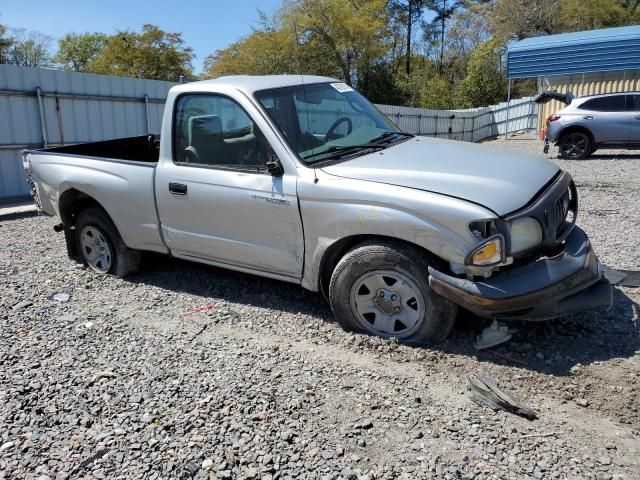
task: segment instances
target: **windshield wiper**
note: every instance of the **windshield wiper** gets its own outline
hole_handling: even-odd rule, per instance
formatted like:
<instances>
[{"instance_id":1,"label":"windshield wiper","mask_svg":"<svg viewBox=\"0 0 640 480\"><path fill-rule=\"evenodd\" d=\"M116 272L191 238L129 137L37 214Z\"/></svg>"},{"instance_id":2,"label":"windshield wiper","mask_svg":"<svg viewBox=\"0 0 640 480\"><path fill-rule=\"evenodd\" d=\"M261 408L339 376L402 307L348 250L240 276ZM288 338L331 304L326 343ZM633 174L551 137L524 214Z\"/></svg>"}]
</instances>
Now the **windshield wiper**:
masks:
<instances>
[{"instance_id":1,"label":"windshield wiper","mask_svg":"<svg viewBox=\"0 0 640 480\"><path fill-rule=\"evenodd\" d=\"M377 137L371 140L371 142L378 142L386 139L392 136L399 135L397 136L406 137L414 137L415 135L410 133L397 131L388 131Z\"/></svg>"},{"instance_id":2,"label":"windshield wiper","mask_svg":"<svg viewBox=\"0 0 640 480\"><path fill-rule=\"evenodd\" d=\"M319 156L324 154L331 153L340 153L351 150L357 150L374 149L379 150L384 149L388 147L388 145L376 143L366 143L362 144L339 146L332 146L325 150L307 155L301 158L307 159ZM332 158L335 155L331 155Z\"/></svg>"}]
</instances>

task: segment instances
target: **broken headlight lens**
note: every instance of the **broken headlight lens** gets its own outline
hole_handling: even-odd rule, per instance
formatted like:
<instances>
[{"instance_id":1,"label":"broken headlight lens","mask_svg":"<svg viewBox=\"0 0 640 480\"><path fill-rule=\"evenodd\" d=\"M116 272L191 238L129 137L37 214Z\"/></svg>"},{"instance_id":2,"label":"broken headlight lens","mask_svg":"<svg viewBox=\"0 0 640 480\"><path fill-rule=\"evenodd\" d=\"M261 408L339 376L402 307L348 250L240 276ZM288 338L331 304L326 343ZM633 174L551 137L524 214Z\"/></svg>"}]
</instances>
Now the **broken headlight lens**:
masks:
<instances>
[{"instance_id":1,"label":"broken headlight lens","mask_svg":"<svg viewBox=\"0 0 640 480\"><path fill-rule=\"evenodd\" d=\"M508 227L511 247L509 252L513 254L525 251L542 244L542 230L540 225L536 219L529 217L516 219L508 223Z\"/></svg>"},{"instance_id":2,"label":"broken headlight lens","mask_svg":"<svg viewBox=\"0 0 640 480\"><path fill-rule=\"evenodd\" d=\"M504 237L499 234L491 237L485 240L471 251L468 256L465 263L468 265L484 267L497 265L503 262L505 258Z\"/></svg>"}]
</instances>

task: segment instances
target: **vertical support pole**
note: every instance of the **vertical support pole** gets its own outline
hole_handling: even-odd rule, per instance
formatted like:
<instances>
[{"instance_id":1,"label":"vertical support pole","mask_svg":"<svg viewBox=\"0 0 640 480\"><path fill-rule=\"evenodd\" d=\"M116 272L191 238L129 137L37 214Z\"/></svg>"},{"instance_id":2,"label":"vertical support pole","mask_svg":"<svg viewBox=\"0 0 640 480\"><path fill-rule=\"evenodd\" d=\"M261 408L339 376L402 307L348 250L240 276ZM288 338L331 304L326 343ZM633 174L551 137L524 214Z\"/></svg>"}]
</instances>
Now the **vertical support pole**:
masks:
<instances>
[{"instance_id":1,"label":"vertical support pole","mask_svg":"<svg viewBox=\"0 0 640 480\"><path fill-rule=\"evenodd\" d=\"M47 133L45 117L44 106L42 98L42 92L40 87L36 87L36 92L38 107L39 116L42 136L43 144L43 148L48 148L48 137Z\"/></svg>"},{"instance_id":2,"label":"vertical support pole","mask_svg":"<svg viewBox=\"0 0 640 480\"><path fill-rule=\"evenodd\" d=\"M509 79L508 82L508 95L506 113L505 134L505 140L508 140L509 124L510 105L511 93L511 79Z\"/></svg>"},{"instance_id":3,"label":"vertical support pole","mask_svg":"<svg viewBox=\"0 0 640 480\"><path fill-rule=\"evenodd\" d=\"M476 116L475 114L472 118L471 116L472 121L471 126L471 142L475 142L475 122Z\"/></svg>"},{"instance_id":4,"label":"vertical support pole","mask_svg":"<svg viewBox=\"0 0 640 480\"><path fill-rule=\"evenodd\" d=\"M60 143L63 147L65 143L64 140L64 133L62 119L60 100L56 93L55 99L56 109L57 121L60 139Z\"/></svg>"},{"instance_id":5,"label":"vertical support pole","mask_svg":"<svg viewBox=\"0 0 640 480\"><path fill-rule=\"evenodd\" d=\"M465 141L466 122L467 118L466 115L465 117L462 117L462 135L461 140L464 141Z\"/></svg>"},{"instance_id":6,"label":"vertical support pole","mask_svg":"<svg viewBox=\"0 0 640 480\"><path fill-rule=\"evenodd\" d=\"M422 113L418 114L418 128L417 135L421 135L421 129Z\"/></svg>"},{"instance_id":7,"label":"vertical support pole","mask_svg":"<svg viewBox=\"0 0 640 480\"><path fill-rule=\"evenodd\" d=\"M397 112L396 115L396 125L399 129L400 127L400 112Z\"/></svg>"},{"instance_id":8,"label":"vertical support pole","mask_svg":"<svg viewBox=\"0 0 640 480\"><path fill-rule=\"evenodd\" d=\"M434 117L435 121L435 128L434 137L437 138L438 136L438 117L437 113Z\"/></svg>"},{"instance_id":9,"label":"vertical support pole","mask_svg":"<svg viewBox=\"0 0 640 480\"><path fill-rule=\"evenodd\" d=\"M144 99L145 105L145 109L146 129L146 133L148 134L152 133L150 131L150 126L149 105L149 100L148 95L145 94Z\"/></svg>"}]
</instances>

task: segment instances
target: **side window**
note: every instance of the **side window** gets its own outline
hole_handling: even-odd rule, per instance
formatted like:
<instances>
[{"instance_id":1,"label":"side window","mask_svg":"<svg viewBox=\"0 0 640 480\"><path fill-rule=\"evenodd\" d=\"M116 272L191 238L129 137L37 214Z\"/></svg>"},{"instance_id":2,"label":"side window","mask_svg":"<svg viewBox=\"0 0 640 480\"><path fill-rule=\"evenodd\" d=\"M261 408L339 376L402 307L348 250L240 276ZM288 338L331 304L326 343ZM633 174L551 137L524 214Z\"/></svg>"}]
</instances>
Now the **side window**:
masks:
<instances>
[{"instance_id":1,"label":"side window","mask_svg":"<svg viewBox=\"0 0 640 480\"><path fill-rule=\"evenodd\" d=\"M224 96L194 94L178 97L174 120L174 162L180 164L200 165L254 171L265 170L268 158L268 143L256 125L243 108L234 101Z\"/></svg>"},{"instance_id":2,"label":"side window","mask_svg":"<svg viewBox=\"0 0 640 480\"><path fill-rule=\"evenodd\" d=\"M595 98L590 100L581 105L578 109L586 110L608 112L623 112L626 110L625 103L625 95L614 95L610 96Z\"/></svg>"},{"instance_id":3,"label":"side window","mask_svg":"<svg viewBox=\"0 0 640 480\"><path fill-rule=\"evenodd\" d=\"M636 112L640 112L640 94L633 94L635 95L631 95L627 96L627 110L629 111Z\"/></svg>"}]
</instances>

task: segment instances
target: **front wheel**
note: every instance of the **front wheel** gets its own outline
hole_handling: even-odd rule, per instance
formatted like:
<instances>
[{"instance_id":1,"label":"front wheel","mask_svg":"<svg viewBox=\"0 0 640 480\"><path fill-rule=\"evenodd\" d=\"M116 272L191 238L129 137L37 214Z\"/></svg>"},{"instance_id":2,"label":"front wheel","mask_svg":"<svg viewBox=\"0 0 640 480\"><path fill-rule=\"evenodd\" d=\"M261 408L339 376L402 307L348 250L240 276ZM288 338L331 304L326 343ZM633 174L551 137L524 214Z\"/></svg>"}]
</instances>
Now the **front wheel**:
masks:
<instances>
[{"instance_id":1,"label":"front wheel","mask_svg":"<svg viewBox=\"0 0 640 480\"><path fill-rule=\"evenodd\" d=\"M585 158L592 153L592 143L590 138L586 133L580 132L572 132L563 136L558 143L560 158L577 160Z\"/></svg>"},{"instance_id":2,"label":"front wheel","mask_svg":"<svg viewBox=\"0 0 640 480\"><path fill-rule=\"evenodd\" d=\"M400 244L368 242L354 247L340 260L333 273L329 288L329 296L331 307L337 319L346 330L357 331L388 338L392 337L407 343L425 343L442 341L447 337L453 327L457 310L456 305L436 294L428 285L428 264L422 252L416 248Z\"/></svg>"}]
</instances>

